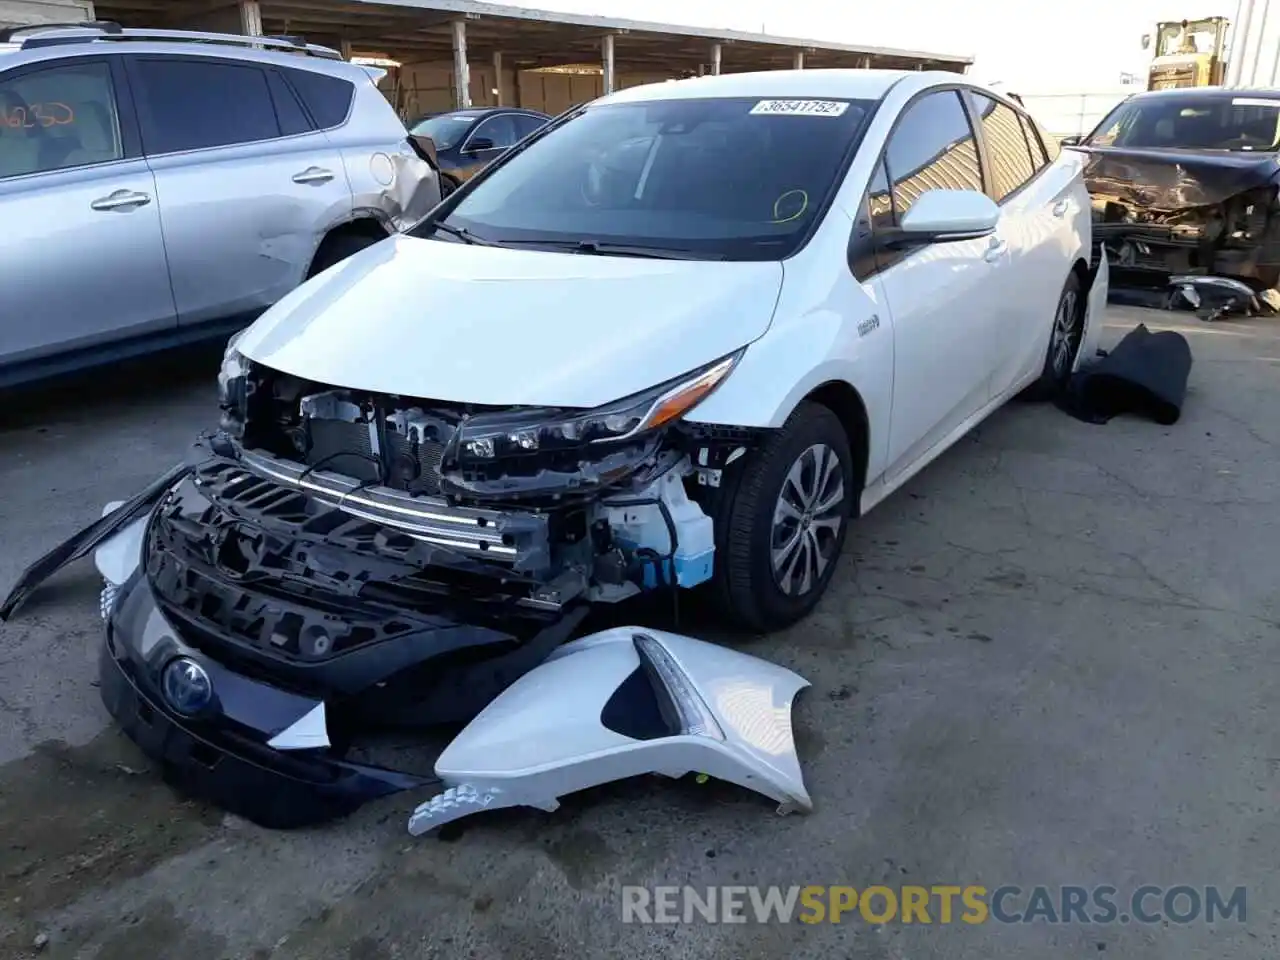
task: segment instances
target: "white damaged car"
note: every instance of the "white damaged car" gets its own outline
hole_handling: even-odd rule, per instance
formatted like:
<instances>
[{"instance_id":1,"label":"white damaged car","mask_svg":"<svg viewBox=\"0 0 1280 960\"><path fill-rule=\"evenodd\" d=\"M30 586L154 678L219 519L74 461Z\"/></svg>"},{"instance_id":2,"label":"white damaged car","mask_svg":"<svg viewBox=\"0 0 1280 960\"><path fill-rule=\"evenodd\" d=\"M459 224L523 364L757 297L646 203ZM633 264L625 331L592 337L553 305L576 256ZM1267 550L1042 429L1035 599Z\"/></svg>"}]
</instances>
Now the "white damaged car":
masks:
<instances>
[{"instance_id":1,"label":"white damaged car","mask_svg":"<svg viewBox=\"0 0 1280 960\"><path fill-rule=\"evenodd\" d=\"M451 788L414 818L419 831L467 809L521 802L552 810L558 794L633 773L699 770L752 786L791 807L807 807L787 718L800 678L743 655L637 629L563 648L589 607L650 591L713 590L727 619L753 632L784 628L811 612L836 574L849 526L1014 395L1060 388L1094 348L1107 288L1106 260L1091 261L1090 204L1076 153L1059 153L1018 105L953 73L815 70L710 77L627 89L564 114L484 169L408 232L358 253L286 296L229 345L220 374L222 427L181 467L34 566L2 613L51 570L97 545L108 584L102 694L129 733L212 793L262 822L293 822L317 795L331 809L438 778ZM363 731L476 718L430 774L393 773L357 754ZM199 749L173 746L167 723L199 741Z\"/></svg>"}]
</instances>

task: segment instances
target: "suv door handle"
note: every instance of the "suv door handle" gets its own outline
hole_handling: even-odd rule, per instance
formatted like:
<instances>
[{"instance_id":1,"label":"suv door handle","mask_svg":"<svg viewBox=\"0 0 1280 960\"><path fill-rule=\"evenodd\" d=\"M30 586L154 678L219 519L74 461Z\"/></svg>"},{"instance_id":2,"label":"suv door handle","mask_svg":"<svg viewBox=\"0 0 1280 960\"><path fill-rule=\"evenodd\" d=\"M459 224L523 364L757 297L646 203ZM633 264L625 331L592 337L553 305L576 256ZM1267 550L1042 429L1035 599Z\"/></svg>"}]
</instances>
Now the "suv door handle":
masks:
<instances>
[{"instance_id":1,"label":"suv door handle","mask_svg":"<svg viewBox=\"0 0 1280 960\"><path fill-rule=\"evenodd\" d=\"M319 184L329 182L334 178L334 174L329 170L313 166L301 172L294 174L292 178L293 182L301 184Z\"/></svg>"},{"instance_id":2,"label":"suv door handle","mask_svg":"<svg viewBox=\"0 0 1280 960\"><path fill-rule=\"evenodd\" d=\"M1052 207L1052 213L1054 217L1061 218L1065 216L1070 206L1068 199L1061 199Z\"/></svg>"},{"instance_id":3,"label":"suv door handle","mask_svg":"<svg viewBox=\"0 0 1280 960\"><path fill-rule=\"evenodd\" d=\"M136 208L150 203L151 199L148 194L121 189L113 192L107 196L92 201L90 205L93 210L106 211Z\"/></svg>"},{"instance_id":4,"label":"suv door handle","mask_svg":"<svg viewBox=\"0 0 1280 960\"><path fill-rule=\"evenodd\" d=\"M990 242L988 249L983 257L987 262L992 263L997 262L1004 254L1007 250L1007 242L996 236L992 236Z\"/></svg>"}]
</instances>

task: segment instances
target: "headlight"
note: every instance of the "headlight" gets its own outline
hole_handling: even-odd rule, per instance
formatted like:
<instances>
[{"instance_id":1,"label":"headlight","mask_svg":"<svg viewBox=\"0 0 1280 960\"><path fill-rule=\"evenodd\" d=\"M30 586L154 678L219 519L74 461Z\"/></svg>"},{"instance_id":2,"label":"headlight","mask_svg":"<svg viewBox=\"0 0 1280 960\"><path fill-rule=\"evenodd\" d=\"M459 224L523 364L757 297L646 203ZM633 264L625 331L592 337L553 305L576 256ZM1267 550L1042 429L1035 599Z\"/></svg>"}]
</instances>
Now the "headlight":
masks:
<instances>
[{"instance_id":1,"label":"headlight","mask_svg":"<svg viewBox=\"0 0 1280 960\"><path fill-rule=\"evenodd\" d=\"M683 417L712 392L732 371L744 351L740 351L688 374L615 402L588 411L569 413L562 411L529 409L475 416L462 426L457 448L461 460L486 461L502 457L577 447L587 444L607 444L627 440L669 424Z\"/></svg>"},{"instance_id":2,"label":"headlight","mask_svg":"<svg viewBox=\"0 0 1280 960\"><path fill-rule=\"evenodd\" d=\"M218 371L217 380L219 406L222 412L221 424L223 428L237 436L243 429L243 421L247 398L247 379L249 371L249 361L236 349L236 345L243 334L242 330L230 338Z\"/></svg>"}]
</instances>

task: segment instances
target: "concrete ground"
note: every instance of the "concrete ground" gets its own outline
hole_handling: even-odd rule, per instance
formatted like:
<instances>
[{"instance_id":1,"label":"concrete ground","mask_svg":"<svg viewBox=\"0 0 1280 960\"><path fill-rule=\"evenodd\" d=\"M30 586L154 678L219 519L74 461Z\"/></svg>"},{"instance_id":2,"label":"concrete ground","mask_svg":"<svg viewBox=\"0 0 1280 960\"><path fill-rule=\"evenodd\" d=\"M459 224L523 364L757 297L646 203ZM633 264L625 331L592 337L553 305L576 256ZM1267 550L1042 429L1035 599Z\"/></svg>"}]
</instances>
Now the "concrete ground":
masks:
<instances>
[{"instance_id":1,"label":"concrete ground","mask_svg":"<svg viewBox=\"0 0 1280 960\"><path fill-rule=\"evenodd\" d=\"M1109 340L1141 319L1184 331L1197 357L1183 421L1169 428L1131 419L1086 426L1046 406L1009 406L857 526L840 576L816 616L785 634L748 642L749 650L792 667L815 682L797 703L796 723L814 814L777 818L766 801L725 785L643 780L572 797L557 813L503 812L476 819L454 842L408 837L404 820L419 796L392 797L324 830L270 834L171 793L109 726L92 681L99 631L96 578L88 560L61 574L0 635L0 955L111 958L516 958L677 956L706 958L1077 958L1102 952L1132 960L1275 958L1280 897L1280 746L1273 713L1280 687L1280 513L1280 327L1274 320L1201 325L1192 318L1113 310ZM6 588L25 564L167 467L199 428L212 424L215 356L203 353L148 368L127 368L7 402L0 428L0 586ZM1123 895L1142 884L1247 887L1247 922L1164 924L934 924L708 925L622 925L621 884L762 884L1116 886Z\"/></svg>"}]
</instances>

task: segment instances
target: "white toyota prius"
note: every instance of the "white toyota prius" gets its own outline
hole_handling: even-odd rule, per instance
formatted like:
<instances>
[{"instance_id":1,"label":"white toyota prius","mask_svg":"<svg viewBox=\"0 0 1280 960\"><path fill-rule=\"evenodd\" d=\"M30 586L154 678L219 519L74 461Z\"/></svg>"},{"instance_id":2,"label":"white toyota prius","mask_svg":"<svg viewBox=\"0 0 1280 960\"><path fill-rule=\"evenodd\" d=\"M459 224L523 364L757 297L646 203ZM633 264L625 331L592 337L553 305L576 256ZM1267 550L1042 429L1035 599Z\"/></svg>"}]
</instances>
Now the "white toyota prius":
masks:
<instances>
[{"instance_id":1,"label":"white toyota prius","mask_svg":"<svg viewBox=\"0 0 1280 960\"><path fill-rule=\"evenodd\" d=\"M1091 257L1090 205L1077 155L1060 151L1019 105L954 73L806 69L710 77L626 89L569 111L489 165L412 229L327 270L278 303L230 345L221 370L223 443L216 454L257 478L327 503L418 545L415 577L540 611L704 585L747 630L773 630L797 621L816 605L834 575L849 526L1012 396L1060 387L1093 348L1107 287L1106 263ZM347 582L370 576L365 553L334 551L323 574Z\"/></svg>"}]
</instances>

